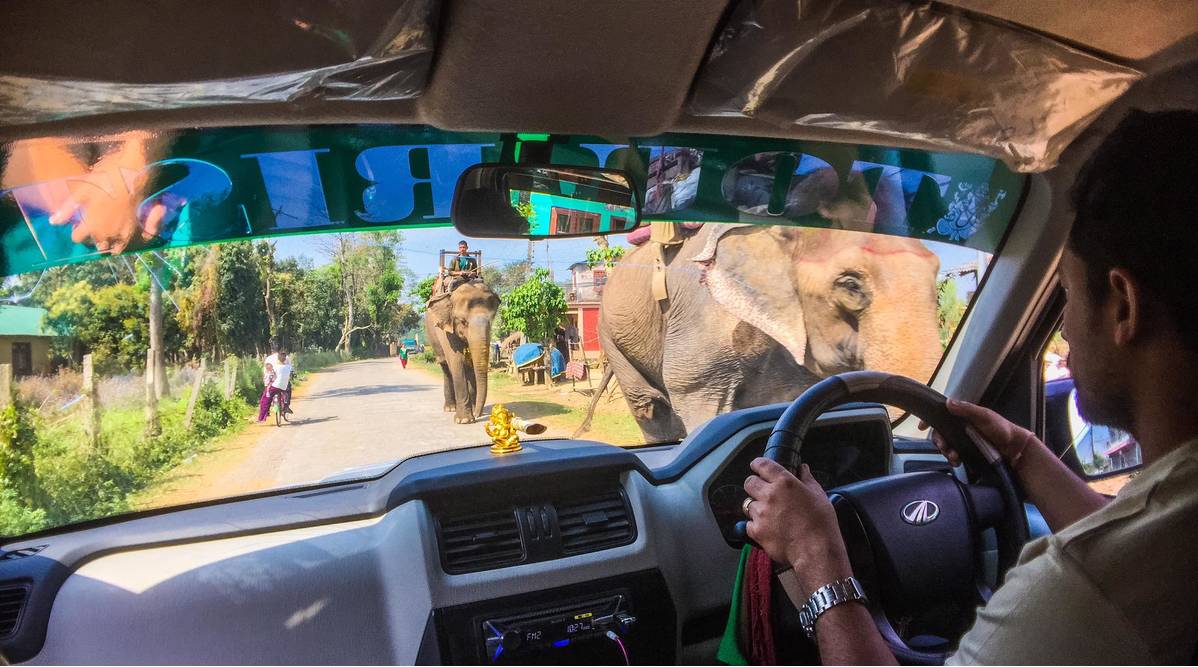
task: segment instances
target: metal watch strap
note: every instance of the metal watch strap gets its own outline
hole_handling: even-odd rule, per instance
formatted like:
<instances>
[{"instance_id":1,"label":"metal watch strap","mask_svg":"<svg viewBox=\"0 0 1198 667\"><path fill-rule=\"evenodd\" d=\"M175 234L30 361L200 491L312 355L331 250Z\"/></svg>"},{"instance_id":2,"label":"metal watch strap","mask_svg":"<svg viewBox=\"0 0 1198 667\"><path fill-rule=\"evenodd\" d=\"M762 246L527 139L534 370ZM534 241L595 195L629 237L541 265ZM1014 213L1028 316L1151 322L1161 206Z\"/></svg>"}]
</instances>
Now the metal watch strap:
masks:
<instances>
[{"instance_id":1,"label":"metal watch strap","mask_svg":"<svg viewBox=\"0 0 1198 667\"><path fill-rule=\"evenodd\" d=\"M808 638L813 639L815 635L815 624L819 617L830 609L842 603L856 601L867 602L867 598L863 588L858 580L854 576L827 584L814 591L799 611L799 619L802 627Z\"/></svg>"}]
</instances>

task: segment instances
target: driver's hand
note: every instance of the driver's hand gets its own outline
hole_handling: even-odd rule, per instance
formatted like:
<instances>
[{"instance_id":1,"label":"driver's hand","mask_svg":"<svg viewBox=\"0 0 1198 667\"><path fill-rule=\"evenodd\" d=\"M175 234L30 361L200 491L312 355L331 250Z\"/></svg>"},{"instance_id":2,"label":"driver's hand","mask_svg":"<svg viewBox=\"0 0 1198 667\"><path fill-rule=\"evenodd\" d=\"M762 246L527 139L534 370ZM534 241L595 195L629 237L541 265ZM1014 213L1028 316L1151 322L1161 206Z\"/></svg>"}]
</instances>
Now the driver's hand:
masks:
<instances>
[{"instance_id":1,"label":"driver's hand","mask_svg":"<svg viewBox=\"0 0 1198 667\"><path fill-rule=\"evenodd\" d=\"M806 464L802 465L797 478L775 461L760 457L751 462L750 468L755 473L746 479L744 487L753 501L748 508L747 535L766 551L773 561L793 566L800 583L808 593L818 587L851 574L844 544L834 510L824 491Z\"/></svg>"},{"instance_id":2,"label":"driver's hand","mask_svg":"<svg viewBox=\"0 0 1198 667\"><path fill-rule=\"evenodd\" d=\"M992 410L967 402L949 399L946 405L949 412L965 421L993 446L1008 465L1014 470L1029 446L1044 446L1032 432L1011 422ZM954 449L946 444L939 433L933 433L933 442L954 468L961 464L959 453ZM918 427L925 431L929 426L921 420Z\"/></svg>"}]
</instances>

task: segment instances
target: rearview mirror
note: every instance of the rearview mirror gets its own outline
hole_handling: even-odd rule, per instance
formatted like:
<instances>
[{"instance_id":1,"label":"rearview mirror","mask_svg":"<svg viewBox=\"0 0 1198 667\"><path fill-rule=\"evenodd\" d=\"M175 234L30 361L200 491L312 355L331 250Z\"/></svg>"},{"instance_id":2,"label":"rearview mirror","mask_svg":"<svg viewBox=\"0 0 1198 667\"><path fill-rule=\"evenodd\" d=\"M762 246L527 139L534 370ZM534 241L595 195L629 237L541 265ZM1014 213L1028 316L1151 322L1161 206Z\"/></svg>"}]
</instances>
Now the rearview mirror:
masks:
<instances>
[{"instance_id":1,"label":"rearview mirror","mask_svg":"<svg viewBox=\"0 0 1198 667\"><path fill-rule=\"evenodd\" d=\"M637 195L628 176L623 171L574 167L518 165L476 165L465 172L459 180L450 215L456 229L467 236L503 238L556 238L628 233L640 225L640 208Z\"/></svg>"}]
</instances>

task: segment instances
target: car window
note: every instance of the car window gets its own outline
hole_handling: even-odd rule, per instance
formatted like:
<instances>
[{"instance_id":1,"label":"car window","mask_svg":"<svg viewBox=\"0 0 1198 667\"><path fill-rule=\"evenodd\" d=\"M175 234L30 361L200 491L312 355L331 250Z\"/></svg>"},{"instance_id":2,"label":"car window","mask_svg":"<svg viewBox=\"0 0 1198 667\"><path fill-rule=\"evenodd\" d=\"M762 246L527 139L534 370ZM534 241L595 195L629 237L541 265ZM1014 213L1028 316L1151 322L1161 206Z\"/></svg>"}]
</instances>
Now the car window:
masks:
<instances>
[{"instance_id":1,"label":"car window","mask_svg":"<svg viewBox=\"0 0 1198 667\"><path fill-rule=\"evenodd\" d=\"M1126 484L1143 462L1139 444L1130 434L1112 427L1088 422L1078 410L1077 389L1068 367L1069 344L1057 331L1050 340L1041 359L1046 401L1046 438L1064 438L1067 446L1072 448L1091 487L1100 492L1113 495Z\"/></svg>"},{"instance_id":2,"label":"car window","mask_svg":"<svg viewBox=\"0 0 1198 667\"><path fill-rule=\"evenodd\" d=\"M455 184L462 170L496 149L497 135L457 135L424 128L325 127L203 131L25 142L5 147L0 188L0 388L0 493L0 533L10 535L143 510L331 481L375 477L407 457L452 448L544 438L585 437L625 447L676 442L717 413L790 399L825 375L868 367L929 381L980 284L1014 212L1023 182L991 159L891 149L720 137L654 139L637 171L628 146L572 137L553 157L640 172L653 224L627 233L532 240L465 239L447 223ZM626 211L602 211L597 219L566 219L563 227L576 232L623 230Z\"/></svg>"}]
</instances>

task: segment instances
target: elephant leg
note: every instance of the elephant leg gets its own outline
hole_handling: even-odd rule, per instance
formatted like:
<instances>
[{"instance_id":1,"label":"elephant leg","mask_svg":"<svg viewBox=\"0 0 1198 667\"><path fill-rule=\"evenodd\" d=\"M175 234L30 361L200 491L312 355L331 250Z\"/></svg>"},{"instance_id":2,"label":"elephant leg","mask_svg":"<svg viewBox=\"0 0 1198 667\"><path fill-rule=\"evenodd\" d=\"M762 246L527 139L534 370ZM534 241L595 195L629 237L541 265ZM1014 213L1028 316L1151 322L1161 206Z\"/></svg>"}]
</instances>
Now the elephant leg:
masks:
<instances>
[{"instance_id":1,"label":"elephant leg","mask_svg":"<svg viewBox=\"0 0 1198 667\"><path fill-rule=\"evenodd\" d=\"M688 432L692 432L703 423L715 416L731 410L733 405L734 391L708 387L698 391L678 392L671 394L674 409L685 426Z\"/></svg>"},{"instance_id":2,"label":"elephant leg","mask_svg":"<svg viewBox=\"0 0 1198 667\"><path fill-rule=\"evenodd\" d=\"M640 429L646 442L652 443L681 440L686 434L685 426L674 410L667 395L654 385L613 346L606 349L609 363L623 393L630 410Z\"/></svg>"},{"instance_id":3,"label":"elephant leg","mask_svg":"<svg viewBox=\"0 0 1198 667\"><path fill-rule=\"evenodd\" d=\"M467 375L470 371L469 366L459 353L457 358L449 361L450 376L452 380L455 399L454 409L455 415L455 422L459 424L466 424L474 422L472 411L472 395L469 390Z\"/></svg>"},{"instance_id":4,"label":"elephant leg","mask_svg":"<svg viewBox=\"0 0 1198 667\"><path fill-rule=\"evenodd\" d=\"M474 397L476 396L477 384L477 378L474 370L471 364L467 363L463 373L465 379L466 389L467 407L472 417L476 416L481 406L474 406Z\"/></svg>"},{"instance_id":5,"label":"elephant leg","mask_svg":"<svg viewBox=\"0 0 1198 667\"><path fill-rule=\"evenodd\" d=\"M439 364L441 368L443 377L444 404L443 409L444 412L456 412L456 401L453 380L449 369L449 365L444 360L440 360Z\"/></svg>"}]
</instances>

